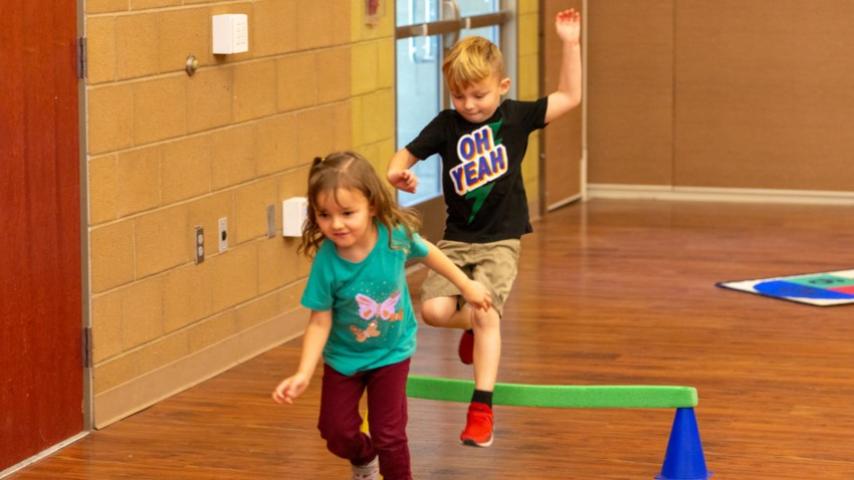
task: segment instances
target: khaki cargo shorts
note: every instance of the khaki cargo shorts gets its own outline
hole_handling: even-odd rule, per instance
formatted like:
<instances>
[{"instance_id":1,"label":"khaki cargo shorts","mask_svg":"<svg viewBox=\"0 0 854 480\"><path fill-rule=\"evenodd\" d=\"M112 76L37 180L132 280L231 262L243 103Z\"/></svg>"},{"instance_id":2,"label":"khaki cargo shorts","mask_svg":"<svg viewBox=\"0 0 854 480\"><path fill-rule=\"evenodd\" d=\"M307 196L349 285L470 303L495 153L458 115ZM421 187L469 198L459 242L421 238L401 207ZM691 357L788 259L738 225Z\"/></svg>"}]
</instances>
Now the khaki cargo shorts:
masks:
<instances>
[{"instance_id":1,"label":"khaki cargo shorts","mask_svg":"<svg viewBox=\"0 0 854 480\"><path fill-rule=\"evenodd\" d=\"M488 243L469 243L445 240L439 241L436 245L444 253L471 278L485 285L492 295L493 308L503 316L503 306L510 293L514 281L517 274L517 267L520 250L520 239L510 239ZM421 287L421 302L438 297L460 296L459 289L444 277L430 270Z\"/></svg>"}]
</instances>

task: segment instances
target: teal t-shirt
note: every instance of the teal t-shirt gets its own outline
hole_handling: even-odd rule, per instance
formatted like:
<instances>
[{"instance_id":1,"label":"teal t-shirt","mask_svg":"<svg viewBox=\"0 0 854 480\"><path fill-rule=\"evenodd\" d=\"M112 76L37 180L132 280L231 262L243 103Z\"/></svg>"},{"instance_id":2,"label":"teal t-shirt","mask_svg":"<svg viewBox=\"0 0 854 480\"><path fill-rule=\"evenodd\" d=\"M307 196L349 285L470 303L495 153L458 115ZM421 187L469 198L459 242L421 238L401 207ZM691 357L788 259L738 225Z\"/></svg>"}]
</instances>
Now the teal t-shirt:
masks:
<instances>
[{"instance_id":1,"label":"teal t-shirt","mask_svg":"<svg viewBox=\"0 0 854 480\"><path fill-rule=\"evenodd\" d=\"M417 324L413 310L405 275L405 264L408 259L426 256L428 252L426 244L417 233L410 239L402 227L393 228L392 237L395 249L389 247L388 230L381 222L376 222L378 233L376 244L364 261L354 263L338 256L334 243L326 239L322 242L315 257L301 303L306 308L319 311L332 310L332 328L323 352L324 360L332 369L349 376L359 372L397 363L411 357L415 350Z\"/></svg>"}]
</instances>

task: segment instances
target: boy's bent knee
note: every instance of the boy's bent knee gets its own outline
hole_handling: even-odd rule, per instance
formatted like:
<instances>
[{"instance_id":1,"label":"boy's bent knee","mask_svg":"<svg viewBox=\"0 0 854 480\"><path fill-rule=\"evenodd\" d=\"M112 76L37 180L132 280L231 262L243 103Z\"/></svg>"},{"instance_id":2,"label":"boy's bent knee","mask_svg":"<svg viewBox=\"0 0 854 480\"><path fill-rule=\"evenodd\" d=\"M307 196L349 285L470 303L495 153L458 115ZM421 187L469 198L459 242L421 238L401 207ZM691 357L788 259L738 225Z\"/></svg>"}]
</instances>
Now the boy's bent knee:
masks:
<instances>
[{"instance_id":1,"label":"boy's bent knee","mask_svg":"<svg viewBox=\"0 0 854 480\"><path fill-rule=\"evenodd\" d=\"M493 328L498 328L500 324L500 316L496 310L491 308L485 312L481 310L475 310L472 320L472 326L475 330Z\"/></svg>"},{"instance_id":2,"label":"boy's bent knee","mask_svg":"<svg viewBox=\"0 0 854 480\"><path fill-rule=\"evenodd\" d=\"M444 326L455 312L456 308L455 301L452 299L444 298L435 298L427 300L422 303L421 314L425 323L432 326Z\"/></svg>"},{"instance_id":3,"label":"boy's bent knee","mask_svg":"<svg viewBox=\"0 0 854 480\"><path fill-rule=\"evenodd\" d=\"M450 316L440 309L434 309L422 307L422 317L425 323L431 326L440 327L444 325Z\"/></svg>"}]
</instances>

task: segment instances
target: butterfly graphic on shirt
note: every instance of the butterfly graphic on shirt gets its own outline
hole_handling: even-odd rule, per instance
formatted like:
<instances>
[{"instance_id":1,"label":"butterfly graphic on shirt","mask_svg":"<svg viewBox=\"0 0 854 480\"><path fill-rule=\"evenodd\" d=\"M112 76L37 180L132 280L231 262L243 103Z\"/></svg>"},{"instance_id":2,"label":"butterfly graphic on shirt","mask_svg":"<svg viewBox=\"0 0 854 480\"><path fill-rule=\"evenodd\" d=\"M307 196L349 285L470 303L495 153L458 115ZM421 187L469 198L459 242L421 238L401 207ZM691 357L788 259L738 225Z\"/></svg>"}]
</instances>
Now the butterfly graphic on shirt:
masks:
<instances>
[{"instance_id":1,"label":"butterfly graphic on shirt","mask_svg":"<svg viewBox=\"0 0 854 480\"><path fill-rule=\"evenodd\" d=\"M355 298L359 306L359 314L362 319L369 320L378 317L386 321L397 321L402 319L402 312L396 312L397 304L400 298L400 292L395 292L381 303L363 294L357 294Z\"/></svg>"},{"instance_id":2,"label":"butterfly graphic on shirt","mask_svg":"<svg viewBox=\"0 0 854 480\"><path fill-rule=\"evenodd\" d=\"M354 325L350 325L350 330L355 335L357 343L363 343L369 338L374 337L378 337L380 334L376 321L372 321L368 326L368 327L363 330L360 329Z\"/></svg>"},{"instance_id":3,"label":"butterfly graphic on shirt","mask_svg":"<svg viewBox=\"0 0 854 480\"><path fill-rule=\"evenodd\" d=\"M370 322L365 329L361 329L354 325L349 326L358 343L363 343L369 338L381 336L378 326L378 320L391 321L398 321L402 319L402 312L397 312L396 308L400 298L400 292L395 292L382 302L378 302L367 295L361 294L357 294L355 298L359 307L359 317Z\"/></svg>"}]
</instances>

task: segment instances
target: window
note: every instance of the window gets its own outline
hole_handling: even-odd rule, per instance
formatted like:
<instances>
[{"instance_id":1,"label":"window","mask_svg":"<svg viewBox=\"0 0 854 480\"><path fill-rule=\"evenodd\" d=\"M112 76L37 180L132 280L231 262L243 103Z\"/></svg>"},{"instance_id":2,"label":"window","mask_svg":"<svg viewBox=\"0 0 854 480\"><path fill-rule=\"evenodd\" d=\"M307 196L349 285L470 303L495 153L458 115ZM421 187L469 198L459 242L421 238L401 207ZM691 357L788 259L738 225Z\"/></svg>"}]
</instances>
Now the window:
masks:
<instances>
[{"instance_id":1,"label":"window","mask_svg":"<svg viewBox=\"0 0 854 480\"><path fill-rule=\"evenodd\" d=\"M460 36L479 35L486 37L504 49L503 38L505 27L513 17L512 9L501 10L503 4L506 8L511 2L496 0L396 0L396 75L397 149L404 147L444 108L449 108L450 102L444 89L441 67L445 49L450 47ZM441 168L439 156L435 156L416 163L414 170L419 178L419 186L416 194L400 193L399 200L403 206L419 205L441 196Z\"/></svg>"}]
</instances>

